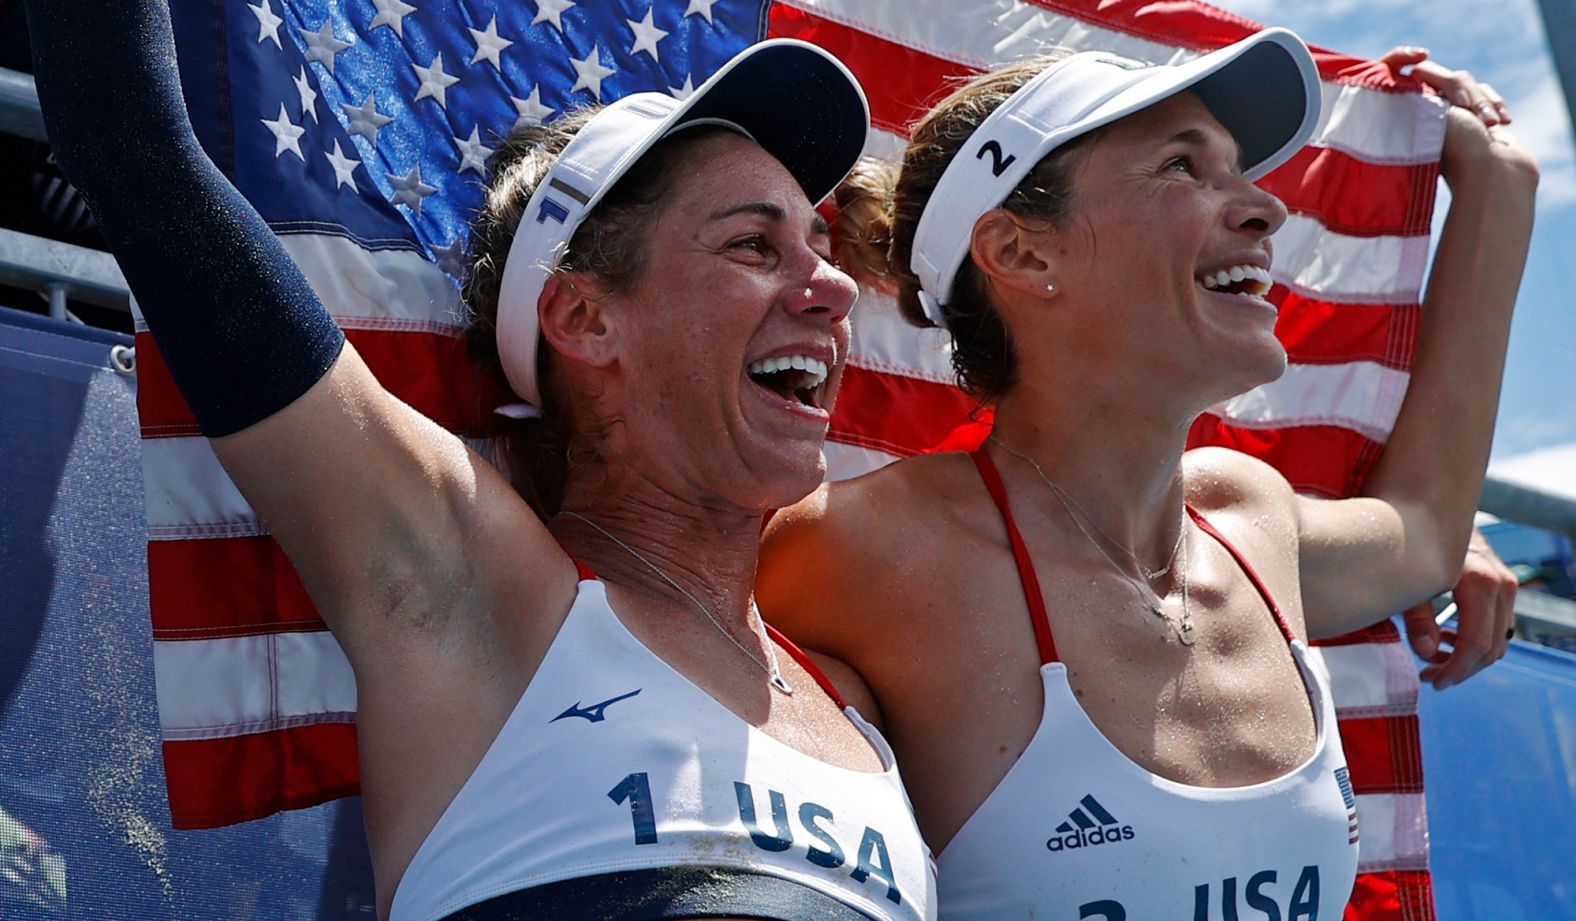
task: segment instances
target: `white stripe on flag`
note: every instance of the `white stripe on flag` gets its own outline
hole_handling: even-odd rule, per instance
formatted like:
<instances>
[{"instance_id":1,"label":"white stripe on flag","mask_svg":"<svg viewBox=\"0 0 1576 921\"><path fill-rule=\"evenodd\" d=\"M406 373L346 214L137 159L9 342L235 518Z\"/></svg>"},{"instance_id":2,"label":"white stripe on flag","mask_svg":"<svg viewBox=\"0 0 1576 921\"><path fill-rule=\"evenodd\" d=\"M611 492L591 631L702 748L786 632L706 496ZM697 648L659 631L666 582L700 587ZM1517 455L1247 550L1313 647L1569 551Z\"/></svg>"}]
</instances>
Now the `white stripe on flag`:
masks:
<instances>
[{"instance_id":1,"label":"white stripe on flag","mask_svg":"<svg viewBox=\"0 0 1576 921\"><path fill-rule=\"evenodd\" d=\"M196 537L247 537L266 533L257 516L218 461L207 439L199 436L146 439L142 441L145 508L149 540L184 539Z\"/></svg>"},{"instance_id":2,"label":"white stripe on flag","mask_svg":"<svg viewBox=\"0 0 1576 921\"><path fill-rule=\"evenodd\" d=\"M284 233L278 238L324 304L332 306L336 321L344 329L376 329L457 334L464 324L457 285L426 257L408 250L367 250L351 240L337 235L312 233ZM135 326L139 332L147 330L138 312Z\"/></svg>"},{"instance_id":3,"label":"white stripe on flag","mask_svg":"<svg viewBox=\"0 0 1576 921\"><path fill-rule=\"evenodd\" d=\"M859 297L852 318L852 339L849 363L862 368L950 385L957 384L950 357L952 351L951 336L947 331L938 328L922 329L907 322L899 313L895 297L861 284Z\"/></svg>"},{"instance_id":4,"label":"white stripe on flag","mask_svg":"<svg viewBox=\"0 0 1576 921\"><path fill-rule=\"evenodd\" d=\"M1293 214L1272 238L1274 279L1314 299L1338 303L1378 304L1418 302L1430 242L1426 235L1357 237L1331 232L1315 218Z\"/></svg>"},{"instance_id":5,"label":"white stripe on flag","mask_svg":"<svg viewBox=\"0 0 1576 921\"><path fill-rule=\"evenodd\" d=\"M1384 442L1392 429L1408 386L1409 374L1372 362L1352 362L1326 365L1291 364L1281 378L1232 399L1211 410L1233 425L1249 429L1287 428L1296 426L1325 425L1351 429L1373 440Z\"/></svg>"},{"instance_id":6,"label":"white stripe on flag","mask_svg":"<svg viewBox=\"0 0 1576 921\"><path fill-rule=\"evenodd\" d=\"M326 630L204 640L155 642L154 654L157 695L164 736L168 740L226 737L327 720L343 721L356 710L357 701L353 671L338 644Z\"/></svg>"},{"instance_id":7,"label":"white stripe on flag","mask_svg":"<svg viewBox=\"0 0 1576 921\"><path fill-rule=\"evenodd\" d=\"M853 478L883 467L899 458L895 456L875 449L828 440L825 446L825 453L828 466L826 480L832 482Z\"/></svg>"},{"instance_id":8,"label":"white stripe on flag","mask_svg":"<svg viewBox=\"0 0 1576 921\"><path fill-rule=\"evenodd\" d=\"M1415 668L1408 645L1403 642L1386 642L1319 647L1330 673L1335 704L1341 718L1358 718L1414 715L1419 691Z\"/></svg>"},{"instance_id":9,"label":"white stripe on flag","mask_svg":"<svg viewBox=\"0 0 1576 921\"><path fill-rule=\"evenodd\" d=\"M1428 844L1424 796L1420 793L1408 794L1358 794L1356 798L1360 832L1358 872L1381 872L1387 870L1427 870Z\"/></svg>"}]
</instances>

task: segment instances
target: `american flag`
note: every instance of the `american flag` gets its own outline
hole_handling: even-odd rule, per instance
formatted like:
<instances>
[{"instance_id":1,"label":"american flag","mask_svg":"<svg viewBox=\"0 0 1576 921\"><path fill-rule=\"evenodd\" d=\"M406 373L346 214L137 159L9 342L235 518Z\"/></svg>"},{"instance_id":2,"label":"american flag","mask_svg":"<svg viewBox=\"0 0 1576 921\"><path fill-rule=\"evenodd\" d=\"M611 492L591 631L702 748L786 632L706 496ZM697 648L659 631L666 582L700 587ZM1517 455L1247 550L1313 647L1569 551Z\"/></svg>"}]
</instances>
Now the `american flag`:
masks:
<instances>
[{"instance_id":1,"label":"american flag","mask_svg":"<svg viewBox=\"0 0 1576 921\"><path fill-rule=\"evenodd\" d=\"M257 0L172 3L185 90L199 136L212 157L267 219L379 377L394 394L478 445L503 394L468 365L457 336L462 318L455 279L488 152L513 125L643 89L683 95L741 47L772 34L814 41L848 62L868 90L876 129L868 152L891 157L902 147L906 125L945 89L948 80L1054 45L1104 49L1151 61L1181 61L1251 34L1258 24L1190 0L1158 4L1128 0L598 0ZM177 828L226 825L356 792L354 677L283 556L215 460L144 331L138 345L155 655L172 817ZM1357 491L1387 438L1409 378L1443 123L1437 103L1372 62L1317 50L1327 114L1311 146L1262 182L1288 202L1292 217L1276 239L1280 332L1294 363L1284 379L1218 407L1198 423L1195 440L1230 445L1270 459L1304 492L1337 497ZM1413 663L1388 624L1323 650L1334 679L1358 806L1368 827L1357 894L1366 918L1431 918ZM827 455L835 476L850 476L914 452L977 444L984 429L966 418L972 402L953 386L943 336L906 327L878 292L865 292Z\"/></svg>"}]
</instances>

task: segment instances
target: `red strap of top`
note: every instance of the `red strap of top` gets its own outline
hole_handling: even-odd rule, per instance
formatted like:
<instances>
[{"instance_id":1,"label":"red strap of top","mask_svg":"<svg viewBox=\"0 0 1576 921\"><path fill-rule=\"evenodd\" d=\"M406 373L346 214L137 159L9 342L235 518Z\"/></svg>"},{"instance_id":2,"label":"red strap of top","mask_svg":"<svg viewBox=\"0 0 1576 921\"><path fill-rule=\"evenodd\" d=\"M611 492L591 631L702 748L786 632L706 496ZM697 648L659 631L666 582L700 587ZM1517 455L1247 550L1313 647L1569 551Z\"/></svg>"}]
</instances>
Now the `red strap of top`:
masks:
<instances>
[{"instance_id":1,"label":"red strap of top","mask_svg":"<svg viewBox=\"0 0 1576 921\"><path fill-rule=\"evenodd\" d=\"M770 624L766 624L765 628L769 638L788 653L804 670L810 674L840 709L846 709L847 705L833 684L815 662L795 643Z\"/></svg>"},{"instance_id":2,"label":"red strap of top","mask_svg":"<svg viewBox=\"0 0 1576 921\"><path fill-rule=\"evenodd\" d=\"M1195 509L1190 505L1186 505L1186 511L1198 527L1217 541L1232 556L1266 604L1279 629L1288 643L1296 639L1279 607L1260 577L1238 550Z\"/></svg>"},{"instance_id":3,"label":"red strap of top","mask_svg":"<svg viewBox=\"0 0 1576 921\"><path fill-rule=\"evenodd\" d=\"M980 448L971 454L983 482L1003 519L1035 633L1042 664L1059 661L1049 624L1043 596L1030 555L1012 515L1004 483L993 461L984 449Z\"/></svg>"}]
</instances>

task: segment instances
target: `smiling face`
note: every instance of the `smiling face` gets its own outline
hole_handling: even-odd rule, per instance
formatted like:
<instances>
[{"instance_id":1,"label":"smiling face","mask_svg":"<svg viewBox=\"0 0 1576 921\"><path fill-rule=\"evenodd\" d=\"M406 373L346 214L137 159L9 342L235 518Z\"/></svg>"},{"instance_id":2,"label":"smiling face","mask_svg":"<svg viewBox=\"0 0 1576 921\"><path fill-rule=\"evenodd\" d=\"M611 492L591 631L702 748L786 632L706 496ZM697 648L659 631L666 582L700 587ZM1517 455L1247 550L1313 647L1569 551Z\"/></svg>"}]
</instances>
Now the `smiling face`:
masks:
<instances>
[{"instance_id":1,"label":"smiling face","mask_svg":"<svg viewBox=\"0 0 1576 921\"><path fill-rule=\"evenodd\" d=\"M776 508L794 502L818 485L826 469L822 452L832 398L849 342L848 315L858 291L852 280L827 262L831 246L827 227L783 165L747 138L720 133L697 144L684 158L680 173L649 232L641 274L628 289L602 299L616 334L616 355L597 397L603 416L618 419L612 447L621 461L672 495L747 508Z\"/></svg>"},{"instance_id":2,"label":"smiling face","mask_svg":"<svg viewBox=\"0 0 1576 921\"><path fill-rule=\"evenodd\" d=\"M1278 377L1285 369L1286 353L1274 336L1276 308L1263 297L1270 289L1270 235L1284 223L1287 212L1279 200L1241 177L1237 143L1193 93L1184 92L1111 124L1094 139L1073 174L1074 197L1071 217L1049 233L1052 246L1049 273L1075 320L1061 335L1076 335L1080 350L1111 366L1136 369L1167 392L1209 404ZM1033 349L1033 338L1019 337L1022 349ZM1039 339L1050 349L1065 348L1065 344Z\"/></svg>"}]
</instances>

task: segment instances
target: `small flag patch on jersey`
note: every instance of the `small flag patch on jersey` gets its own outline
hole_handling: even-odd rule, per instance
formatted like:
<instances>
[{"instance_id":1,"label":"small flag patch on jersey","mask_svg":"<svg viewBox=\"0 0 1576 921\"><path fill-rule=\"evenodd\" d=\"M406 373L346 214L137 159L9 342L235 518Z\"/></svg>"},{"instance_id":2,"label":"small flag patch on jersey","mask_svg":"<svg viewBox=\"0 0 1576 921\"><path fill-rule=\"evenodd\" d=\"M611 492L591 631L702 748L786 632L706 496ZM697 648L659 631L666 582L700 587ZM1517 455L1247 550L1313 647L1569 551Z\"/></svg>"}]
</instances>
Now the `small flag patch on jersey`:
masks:
<instances>
[{"instance_id":1,"label":"small flag patch on jersey","mask_svg":"<svg viewBox=\"0 0 1576 921\"><path fill-rule=\"evenodd\" d=\"M1340 789L1343 801L1347 809L1349 844L1356 845L1359 840L1359 827L1354 792L1351 782L1348 768L1341 767L1334 770L1334 775Z\"/></svg>"}]
</instances>

